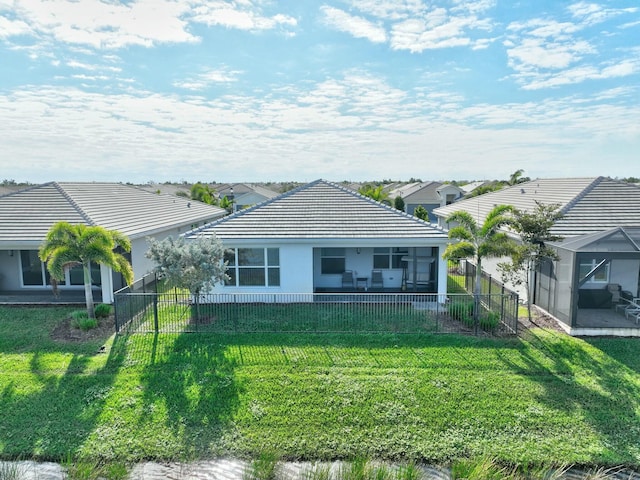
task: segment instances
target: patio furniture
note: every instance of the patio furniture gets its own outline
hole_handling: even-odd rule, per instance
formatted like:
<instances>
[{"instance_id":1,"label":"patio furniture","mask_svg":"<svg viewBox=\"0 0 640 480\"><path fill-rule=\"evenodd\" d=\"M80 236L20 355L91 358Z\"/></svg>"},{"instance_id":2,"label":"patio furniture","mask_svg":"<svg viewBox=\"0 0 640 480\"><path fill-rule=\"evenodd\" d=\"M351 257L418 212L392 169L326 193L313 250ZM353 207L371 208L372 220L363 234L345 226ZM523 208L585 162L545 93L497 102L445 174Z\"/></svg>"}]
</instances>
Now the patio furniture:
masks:
<instances>
[{"instance_id":1,"label":"patio furniture","mask_svg":"<svg viewBox=\"0 0 640 480\"><path fill-rule=\"evenodd\" d=\"M351 270L345 270L342 275L342 288L354 288L355 284L354 283L354 278L353 271Z\"/></svg>"},{"instance_id":2,"label":"patio furniture","mask_svg":"<svg viewBox=\"0 0 640 480\"><path fill-rule=\"evenodd\" d=\"M381 270L372 270L371 279L371 287L372 289L377 288L383 289L384 287L384 282L382 272Z\"/></svg>"},{"instance_id":3,"label":"patio furniture","mask_svg":"<svg viewBox=\"0 0 640 480\"><path fill-rule=\"evenodd\" d=\"M368 288L368 277L362 276L356 276L356 288L361 288L365 290L365 292Z\"/></svg>"}]
</instances>

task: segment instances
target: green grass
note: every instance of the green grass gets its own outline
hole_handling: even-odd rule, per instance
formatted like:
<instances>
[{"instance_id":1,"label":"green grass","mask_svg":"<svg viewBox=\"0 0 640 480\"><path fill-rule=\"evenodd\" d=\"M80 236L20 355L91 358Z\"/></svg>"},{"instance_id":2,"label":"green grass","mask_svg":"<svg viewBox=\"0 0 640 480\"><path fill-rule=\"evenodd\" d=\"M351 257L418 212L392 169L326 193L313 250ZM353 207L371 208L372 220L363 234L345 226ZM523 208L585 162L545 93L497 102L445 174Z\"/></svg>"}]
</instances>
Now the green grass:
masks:
<instances>
[{"instance_id":1,"label":"green grass","mask_svg":"<svg viewBox=\"0 0 640 480\"><path fill-rule=\"evenodd\" d=\"M278 459L396 459L445 464L463 458L488 458L497 465L557 465L640 466L640 357L636 339L594 339L586 341L543 330L532 331L526 338L504 339L454 336L409 335L161 334L100 339L86 343L57 343L49 338L49 332L71 312L67 308L0 309L0 458L81 459L88 465L156 459L190 460L222 455L257 458L264 452L278 452ZM102 343L107 345L107 353L97 353Z\"/></svg>"}]
</instances>

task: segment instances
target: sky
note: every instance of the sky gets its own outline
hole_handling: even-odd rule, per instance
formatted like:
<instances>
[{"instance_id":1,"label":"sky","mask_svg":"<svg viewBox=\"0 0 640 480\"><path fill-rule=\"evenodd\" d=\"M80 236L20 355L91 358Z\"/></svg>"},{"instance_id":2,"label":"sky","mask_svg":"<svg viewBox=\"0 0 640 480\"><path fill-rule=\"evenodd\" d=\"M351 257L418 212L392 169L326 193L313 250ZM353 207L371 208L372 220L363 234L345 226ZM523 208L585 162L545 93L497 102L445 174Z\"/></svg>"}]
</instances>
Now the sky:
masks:
<instances>
[{"instance_id":1,"label":"sky","mask_svg":"<svg viewBox=\"0 0 640 480\"><path fill-rule=\"evenodd\" d=\"M640 175L640 3L636 0L601 1L529 0L372 0L282 1L248 0L0 0L0 178L22 181L213 182L311 181L320 178L334 181L506 179L519 168L532 178L607 176L620 178Z\"/></svg>"}]
</instances>

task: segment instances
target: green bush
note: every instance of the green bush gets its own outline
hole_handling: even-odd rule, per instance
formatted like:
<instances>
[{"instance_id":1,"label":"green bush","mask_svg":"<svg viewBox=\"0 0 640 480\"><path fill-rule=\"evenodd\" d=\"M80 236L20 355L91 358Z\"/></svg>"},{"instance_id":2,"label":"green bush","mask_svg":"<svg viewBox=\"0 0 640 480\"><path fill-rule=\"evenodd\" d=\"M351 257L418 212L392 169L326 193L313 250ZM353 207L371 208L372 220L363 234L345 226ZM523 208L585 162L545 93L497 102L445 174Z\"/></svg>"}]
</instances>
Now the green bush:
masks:
<instances>
[{"instance_id":1,"label":"green bush","mask_svg":"<svg viewBox=\"0 0 640 480\"><path fill-rule=\"evenodd\" d=\"M474 305L473 301L455 301L450 304L448 309L449 313L452 318L460 321L467 325L473 325L473 313Z\"/></svg>"},{"instance_id":2,"label":"green bush","mask_svg":"<svg viewBox=\"0 0 640 480\"><path fill-rule=\"evenodd\" d=\"M480 318L479 323L481 328L486 331L491 331L495 329L498 325L500 321L500 313L493 311L488 311Z\"/></svg>"},{"instance_id":3,"label":"green bush","mask_svg":"<svg viewBox=\"0 0 640 480\"><path fill-rule=\"evenodd\" d=\"M87 312L83 310L77 310L79 311L74 311L70 314L72 321L72 326L81 330L86 331L97 327L98 323L96 319L89 318Z\"/></svg>"},{"instance_id":4,"label":"green bush","mask_svg":"<svg viewBox=\"0 0 640 480\"><path fill-rule=\"evenodd\" d=\"M111 306L107 304L100 304L96 306L94 311L97 318L107 318L111 313Z\"/></svg>"}]
</instances>

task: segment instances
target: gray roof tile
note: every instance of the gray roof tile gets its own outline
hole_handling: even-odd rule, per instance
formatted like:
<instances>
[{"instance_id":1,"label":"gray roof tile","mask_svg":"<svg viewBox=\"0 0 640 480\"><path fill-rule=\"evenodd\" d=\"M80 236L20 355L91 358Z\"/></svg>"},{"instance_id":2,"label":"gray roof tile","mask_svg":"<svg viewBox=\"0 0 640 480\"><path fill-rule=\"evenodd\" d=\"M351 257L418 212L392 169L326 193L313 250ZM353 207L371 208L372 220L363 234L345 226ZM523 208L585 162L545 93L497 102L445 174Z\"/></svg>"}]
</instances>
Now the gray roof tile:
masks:
<instances>
[{"instance_id":1,"label":"gray roof tile","mask_svg":"<svg viewBox=\"0 0 640 480\"><path fill-rule=\"evenodd\" d=\"M117 230L133 239L175 227L208 221L218 218L226 213L222 209L184 198L163 194L155 194L133 186L114 183L63 183L51 182L0 196L0 242L30 242L42 240L52 225L59 221L66 221L73 224L83 223Z\"/></svg>"},{"instance_id":2,"label":"gray roof tile","mask_svg":"<svg viewBox=\"0 0 640 480\"><path fill-rule=\"evenodd\" d=\"M455 211L464 210L470 213L481 223L492 208L500 204L512 205L520 210L533 211L536 201L546 204L558 204L564 216L553 226L552 233L565 237L583 235L619 227L640 227L640 187L633 184L604 177L591 178L540 179L520 184L495 192L485 194L433 210L438 217L445 218Z\"/></svg>"},{"instance_id":3,"label":"gray roof tile","mask_svg":"<svg viewBox=\"0 0 640 480\"><path fill-rule=\"evenodd\" d=\"M322 180L317 180L258 205L225 218L189 233L190 237L215 233L221 240L240 239L347 239L419 238L446 239L447 235L442 229L367 198L355 192L333 183Z\"/></svg>"}]
</instances>

